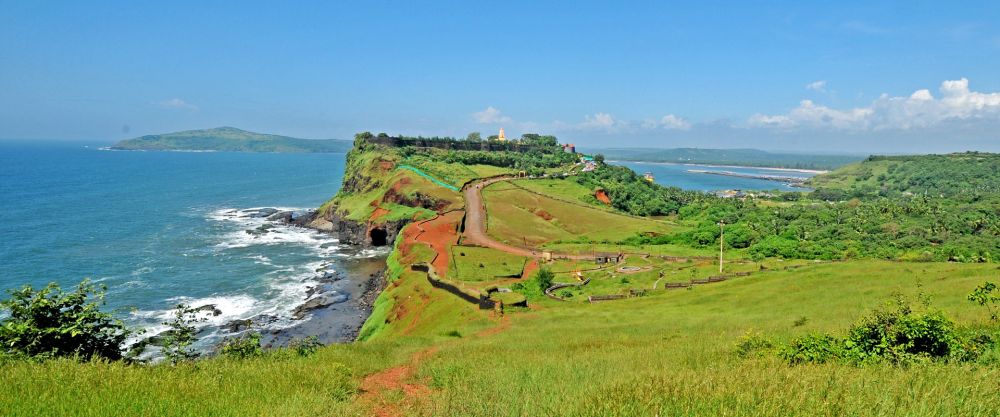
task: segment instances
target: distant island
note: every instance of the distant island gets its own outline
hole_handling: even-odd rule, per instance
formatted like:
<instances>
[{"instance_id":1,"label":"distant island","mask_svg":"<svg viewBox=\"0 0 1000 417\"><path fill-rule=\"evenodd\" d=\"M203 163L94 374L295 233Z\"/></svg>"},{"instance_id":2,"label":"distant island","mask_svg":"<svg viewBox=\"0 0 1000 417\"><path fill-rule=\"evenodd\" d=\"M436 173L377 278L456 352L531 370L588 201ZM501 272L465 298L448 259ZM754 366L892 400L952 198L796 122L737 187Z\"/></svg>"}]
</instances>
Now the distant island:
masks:
<instances>
[{"instance_id":1,"label":"distant island","mask_svg":"<svg viewBox=\"0 0 1000 417\"><path fill-rule=\"evenodd\" d=\"M352 146L352 141L332 139L305 139L276 135L251 132L232 127L220 127L211 129L193 130L157 135L148 135L120 141L109 148L117 150L199 151L262 152L289 153L310 153L347 152Z\"/></svg>"},{"instance_id":2,"label":"distant island","mask_svg":"<svg viewBox=\"0 0 1000 417\"><path fill-rule=\"evenodd\" d=\"M604 149L585 149L589 153L600 153L610 160L616 160L642 162L655 162L689 164L720 165L729 165L783 168L817 170L830 170L865 159L866 155L806 154L808 153L781 153L771 152L755 149L724 149L678 148L667 149L659 148L606 148Z\"/></svg>"}]
</instances>

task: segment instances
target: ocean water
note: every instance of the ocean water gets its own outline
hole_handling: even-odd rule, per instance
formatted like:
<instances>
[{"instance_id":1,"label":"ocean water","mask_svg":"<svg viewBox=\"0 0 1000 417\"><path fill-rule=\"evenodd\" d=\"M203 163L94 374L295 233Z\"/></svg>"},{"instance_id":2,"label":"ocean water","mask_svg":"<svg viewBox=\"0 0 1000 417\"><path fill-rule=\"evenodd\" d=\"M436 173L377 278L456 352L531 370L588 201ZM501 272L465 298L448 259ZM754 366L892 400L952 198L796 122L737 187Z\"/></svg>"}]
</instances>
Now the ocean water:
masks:
<instances>
[{"instance_id":1,"label":"ocean water","mask_svg":"<svg viewBox=\"0 0 1000 417\"><path fill-rule=\"evenodd\" d=\"M265 224L265 219L248 216L244 209L259 207L279 207L298 210L318 207L339 189L344 169L344 154L284 154L105 151L75 143L0 142L0 196L4 221L0 229L0 288L16 288L28 283L39 288L52 280L70 288L85 277L108 287L108 307L122 309L122 316L133 324L157 332L175 304L182 302L195 306L214 304L222 313L202 325L216 327L231 321L265 314L278 318L272 326L292 326L291 311L303 302L318 268L350 270L350 260L380 256L379 252L362 252L340 245L332 235L282 225L259 237L245 232Z\"/></svg>"},{"instance_id":2,"label":"ocean water","mask_svg":"<svg viewBox=\"0 0 1000 417\"><path fill-rule=\"evenodd\" d=\"M689 170L724 171L745 174L803 178L809 178L817 174L813 172L749 167L727 167L665 163L614 161L608 161L614 164L628 167L639 174L649 172L654 175L654 181L662 185L675 186L683 189L705 191L730 190L734 189L747 190L765 190L802 191L807 189L791 186L786 183L768 180L734 177L693 172Z\"/></svg>"}]
</instances>

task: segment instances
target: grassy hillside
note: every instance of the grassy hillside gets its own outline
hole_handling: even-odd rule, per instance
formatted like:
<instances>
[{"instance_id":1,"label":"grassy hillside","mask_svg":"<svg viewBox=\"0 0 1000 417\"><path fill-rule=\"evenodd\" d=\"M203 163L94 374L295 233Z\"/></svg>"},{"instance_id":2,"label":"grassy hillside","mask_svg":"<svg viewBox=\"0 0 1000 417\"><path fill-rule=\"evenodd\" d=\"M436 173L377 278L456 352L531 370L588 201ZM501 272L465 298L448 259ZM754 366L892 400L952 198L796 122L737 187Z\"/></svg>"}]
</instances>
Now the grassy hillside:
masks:
<instances>
[{"instance_id":1,"label":"grassy hillside","mask_svg":"<svg viewBox=\"0 0 1000 417\"><path fill-rule=\"evenodd\" d=\"M659 148L598 148L587 149L588 153L601 153L611 160L681 163L718 165L733 165L825 170L832 169L861 160L863 156L851 155L837 155L794 153L777 153L753 149L718 149L684 148L665 149Z\"/></svg>"},{"instance_id":2,"label":"grassy hillside","mask_svg":"<svg viewBox=\"0 0 1000 417\"><path fill-rule=\"evenodd\" d=\"M126 150L160 150L183 151L224 151L247 152L282 152L299 153L322 152L345 152L351 149L351 142L344 140L313 140L250 132L230 127L220 127L211 129L193 130L157 135L149 135L121 141L114 145L111 149Z\"/></svg>"},{"instance_id":3,"label":"grassy hillside","mask_svg":"<svg viewBox=\"0 0 1000 417\"><path fill-rule=\"evenodd\" d=\"M140 367L101 363L81 365L67 361L7 363L0 374L0 408L12 415L258 415L309 416L318 414L479 416L512 415L647 416L660 415L800 415L804 416L993 415L999 390L996 367L933 363L905 368L881 363L862 366L835 364L790 366L772 356L739 357L736 344L748 332L760 332L782 343L816 331L841 332L896 291L911 295L921 290L934 296L934 303L962 323L985 323L986 312L964 300L966 292L986 277L998 277L995 267L986 265L933 264L921 265L880 262L857 262L770 272L753 277L686 290L665 290L645 297L593 305L540 299L531 311L511 312L501 318L479 310L431 286L413 271L404 273L387 293L397 303L379 336L367 342L328 347L309 358L268 357L243 361L212 359L181 366ZM402 375L400 384L390 378L378 389L369 382L390 375Z\"/></svg>"},{"instance_id":4,"label":"grassy hillside","mask_svg":"<svg viewBox=\"0 0 1000 417\"><path fill-rule=\"evenodd\" d=\"M569 196L567 188L587 196L582 186L574 182L561 180L546 180L536 186L532 179L493 184L484 191L484 197L490 216L488 220L488 232L501 242L526 243L530 246L538 246L561 240L617 241L641 233L663 234L671 229L666 223L617 213L591 203L577 202L582 199L560 199L530 190L526 187L543 187L562 190L564 198Z\"/></svg>"},{"instance_id":5,"label":"grassy hillside","mask_svg":"<svg viewBox=\"0 0 1000 417\"><path fill-rule=\"evenodd\" d=\"M910 194L942 197L969 196L1000 193L1000 154L973 152L941 155L898 156L873 156L863 161L848 165L829 173L816 176L807 182L808 186L815 188L826 188L844 191L851 195L894 194Z\"/></svg>"}]
</instances>

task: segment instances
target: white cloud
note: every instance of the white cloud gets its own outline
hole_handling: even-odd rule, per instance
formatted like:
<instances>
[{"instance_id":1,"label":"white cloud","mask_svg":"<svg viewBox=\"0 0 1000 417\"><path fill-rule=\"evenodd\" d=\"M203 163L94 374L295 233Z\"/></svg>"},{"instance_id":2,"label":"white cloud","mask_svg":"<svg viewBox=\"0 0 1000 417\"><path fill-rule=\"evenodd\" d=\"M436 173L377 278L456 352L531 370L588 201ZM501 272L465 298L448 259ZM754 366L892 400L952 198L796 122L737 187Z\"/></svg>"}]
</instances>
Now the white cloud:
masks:
<instances>
[{"instance_id":1,"label":"white cloud","mask_svg":"<svg viewBox=\"0 0 1000 417\"><path fill-rule=\"evenodd\" d=\"M941 98L935 98L928 89L920 89L908 96L895 97L884 94L867 106L842 110L816 104L810 100L801 101L799 106L785 114L773 115L755 114L749 118L748 125L752 127L765 127L786 129L803 128L823 128L840 130L871 131L896 129L903 130L933 127L947 122L962 121L969 122L979 120L1000 121L1000 93L986 93L970 91L967 78L945 81L940 85Z\"/></svg>"},{"instance_id":2,"label":"white cloud","mask_svg":"<svg viewBox=\"0 0 1000 417\"><path fill-rule=\"evenodd\" d=\"M188 103L183 100L179 98L171 98L173 99L164 100L157 103L160 106L164 108L173 109L198 110L198 107L192 104Z\"/></svg>"},{"instance_id":3,"label":"white cloud","mask_svg":"<svg viewBox=\"0 0 1000 417\"><path fill-rule=\"evenodd\" d=\"M662 117L660 121L660 127L667 129L684 130L689 130L691 127L691 123L685 119L671 114Z\"/></svg>"},{"instance_id":4,"label":"white cloud","mask_svg":"<svg viewBox=\"0 0 1000 417\"><path fill-rule=\"evenodd\" d=\"M582 128L586 128L609 129L613 127L618 123L611 114L599 112L593 115L586 115L584 122L580 125Z\"/></svg>"},{"instance_id":5,"label":"white cloud","mask_svg":"<svg viewBox=\"0 0 1000 417\"><path fill-rule=\"evenodd\" d=\"M648 119L641 123L641 128L652 130L656 129L675 130L690 130L693 124L681 117L669 113L658 120L654 119Z\"/></svg>"},{"instance_id":6,"label":"white cloud","mask_svg":"<svg viewBox=\"0 0 1000 417\"><path fill-rule=\"evenodd\" d=\"M477 123L488 124L509 123L513 120L509 117L502 114L501 111L491 106L482 111L473 113L472 116Z\"/></svg>"},{"instance_id":7,"label":"white cloud","mask_svg":"<svg viewBox=\"0 0 1000 417\"><path fill-rule=\"evenodd\" d=\"M820 92L825 92L825 87L827 82L824 80L819 80L806 84L805 89Z\"/></svg>"}]
</instances>

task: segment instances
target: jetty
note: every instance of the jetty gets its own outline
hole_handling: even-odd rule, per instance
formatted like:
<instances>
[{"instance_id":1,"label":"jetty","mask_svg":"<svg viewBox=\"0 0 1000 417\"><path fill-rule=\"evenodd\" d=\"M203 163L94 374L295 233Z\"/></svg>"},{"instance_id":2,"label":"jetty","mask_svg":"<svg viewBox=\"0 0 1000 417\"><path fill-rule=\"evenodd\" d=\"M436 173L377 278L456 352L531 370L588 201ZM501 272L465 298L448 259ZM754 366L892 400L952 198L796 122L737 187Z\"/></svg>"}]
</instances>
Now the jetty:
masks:
<instances>
[{"instance_id":1,"label":"jetty","mask_svg":"<svg viewBox=\"0 0 1000 417\"><path fill-rule=\"evenodd\" d=\"M773 181L785 183L795 186L799 186L805 183L808 178L776 175L756 174L743 173L728 171L721 171L703 170L691 169L686 172L735 177L753 179Z\"/></svg>"}]
</instances>

